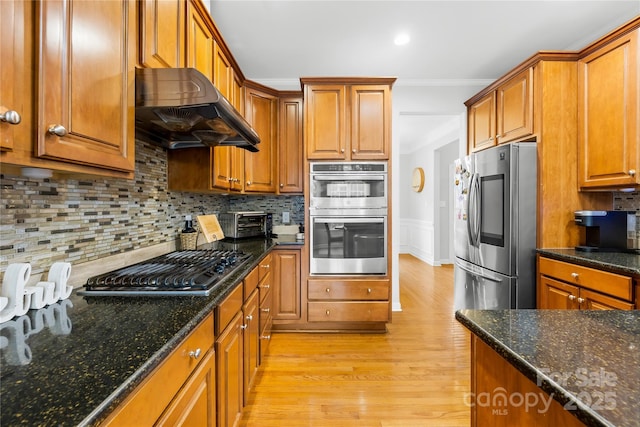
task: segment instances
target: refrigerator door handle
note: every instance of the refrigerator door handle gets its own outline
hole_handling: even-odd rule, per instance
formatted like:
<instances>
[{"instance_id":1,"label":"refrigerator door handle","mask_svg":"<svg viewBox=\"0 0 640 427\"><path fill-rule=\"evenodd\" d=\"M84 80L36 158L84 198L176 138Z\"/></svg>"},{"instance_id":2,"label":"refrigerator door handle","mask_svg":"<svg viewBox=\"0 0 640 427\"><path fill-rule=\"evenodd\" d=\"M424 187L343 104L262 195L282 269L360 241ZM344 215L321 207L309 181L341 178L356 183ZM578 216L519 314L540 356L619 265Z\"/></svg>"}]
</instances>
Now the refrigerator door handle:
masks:
<instances>
[{"instance_id":1,"label":"refrigerator door handle","mask_svg":"<svg viewBox=\"0 0 640 427\"><path fill-rule=\"evenodd\" d=\"M479 247L479 240L481 215L480 208L480 191L479 174L474 173L471 178L469 189L467 212L468 212L467 225L469 240L472 246Z\"/></svg>"},{"instance_id":2,"label":"refrigerator door handle","mask_svg":"<svg viewBox=\"0 0 640 427\"><path fill-rule=\"evenodd\" d=\"M473 275L494 282L498 283L502 281L500 278L493 275L489 273L485 270L480 268L475 268L477 269L472 268L470 264L457 260L456 263L460 268Z\"/></svg>"}]
</instances>

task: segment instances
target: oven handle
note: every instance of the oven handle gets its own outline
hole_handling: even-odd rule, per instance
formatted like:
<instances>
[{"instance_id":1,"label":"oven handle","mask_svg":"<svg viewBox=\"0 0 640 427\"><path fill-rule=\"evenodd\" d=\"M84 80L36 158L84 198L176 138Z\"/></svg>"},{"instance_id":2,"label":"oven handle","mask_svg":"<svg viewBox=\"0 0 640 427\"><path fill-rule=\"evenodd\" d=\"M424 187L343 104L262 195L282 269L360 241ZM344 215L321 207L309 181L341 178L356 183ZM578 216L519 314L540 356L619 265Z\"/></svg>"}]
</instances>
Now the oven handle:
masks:
<instances>
[{"instance_id":1,"label":"oven handle","mask_svg":"<svg viewBox=\"0 0 640 427\"><path fill-rule=\"evenodd\" d=\"M332 223L382 223L387 219L384 217L347 217L349 218L341 217L316 217L312 216L313 222Z\"/></svg>"},{"instance_id":2,"label":"oven handle","mask_svg":"<svg viewBox=\"0 0 640 427\"><path fill-rule=\"evenodd\" d=\"M386 178L381 175L320 175L312 175L312 178L317 181L340 181L345 180L350 181L357 180L378 181L382 181Z\"/></svg>"}]
</instances>

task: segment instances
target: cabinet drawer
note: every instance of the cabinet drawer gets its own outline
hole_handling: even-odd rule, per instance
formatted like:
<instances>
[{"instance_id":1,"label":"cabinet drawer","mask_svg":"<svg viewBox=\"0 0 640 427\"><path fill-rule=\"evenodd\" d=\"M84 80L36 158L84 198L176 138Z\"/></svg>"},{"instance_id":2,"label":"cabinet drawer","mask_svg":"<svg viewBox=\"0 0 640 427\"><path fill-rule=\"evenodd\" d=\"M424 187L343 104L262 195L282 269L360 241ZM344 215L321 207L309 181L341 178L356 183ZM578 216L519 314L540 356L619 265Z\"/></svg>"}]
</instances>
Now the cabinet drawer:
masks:
<instances>
[{"instance_id":1,"label":"cabinet drawer","mask_svg":"<svg viewBox=\"0 0 640 427\"><path fill-rule=\"evenodd\" d=\"M268 273L267 274L260 282L258 286L260 294L260 302L263 302L267 294L270 293L270 290L272 286L272 278L273 274Z\"/></svg>"},{"instance_id":2,"label":"cabinet drawer","mask_svg":"<svg viewBox=\"0 0 640 427\"><path fill-rule=\"evenodd\" d=\"M224 330L236 314L240 311L244 301L243 294L243 286L239 285L235 289L227 298L216 307L215 311L216 315L215 330L217 336Z\"/></svg>"},{"instance_id":3,"label":"cabinet drawer","mask_svg":"<svg viewBox=\"0 0 640 427\"><path fill-rule=\"evenodd\" d=\"M308 280L308 300L377 300L388 301L389 297L389 280Z\"/></svg>"},{"instance_id":4,"label":"cabinet drawer","mask_svg":"<svg viewBox=\"0 0 640 427\"><path fill-rule=\"evenodd\" d=\"M389 321L389 302L352 302L347 301L343 302L308 302L308 321L313 322L385 322Z\"/></svg>"},{"instance_id":5,"label":"cabinet drawer","mask_svg":"<svg viewBox=\"0 0 640 427\"><path fill-rule=\"evenodd\" d=\"M214 323L212 314L210 314L189 335L135 391L130 395L120 407L116 409L106 421L104 425L153 425L181 388L186 380L206 356L213 345L214 340L213 329ZM198 359L189 354L200 349Z\"/></svg>"},{"instance_id":6,"label":"cabinet drawer","mask_svg":"<svg viewBox=\"0 0 640 427\"><path fill-rule=\"evenodd\" d=\"M631 301L632 297L632 278L600 270L546 258L540 256L539 263L540 274L553 277L563 281L600 292L626 300Z\"/></svg>"},{"instance_id":7,"label":"cabinet drawer","mask_svg":"<svg viewBox=\"0 0 640 427\"><path fill-rule=\"evenodd\" d=\"M259 281L259 267L256 267L248 273L244 280L244 299L246 300L257 286Z\"/></svg>"},{"instance_id":8,"label":"cabinet drawer","mask_svg":"<svg viewBox=\"0 0 640 427\"><path fill-rule=\"evenodd\" d=\"M260 320L260 330L262 331L273 316L271 308L272 306L272 298L273 292L267 292L267 293L263 301L260 302L260 312L259 316Z\"/></svg>"},{"instance_id":9,"label":"cabinet drawer","mask_svg":"<svg viewBox=\"0 0 640 427\"><path fill-rule=\"evenodd\" d=\"M261 281L268 275L271 270L272 258L272 256L273 255L269 254L263 258L260 262L258 267L259 271L259 281Z\"/></svg>"}]
</instances>

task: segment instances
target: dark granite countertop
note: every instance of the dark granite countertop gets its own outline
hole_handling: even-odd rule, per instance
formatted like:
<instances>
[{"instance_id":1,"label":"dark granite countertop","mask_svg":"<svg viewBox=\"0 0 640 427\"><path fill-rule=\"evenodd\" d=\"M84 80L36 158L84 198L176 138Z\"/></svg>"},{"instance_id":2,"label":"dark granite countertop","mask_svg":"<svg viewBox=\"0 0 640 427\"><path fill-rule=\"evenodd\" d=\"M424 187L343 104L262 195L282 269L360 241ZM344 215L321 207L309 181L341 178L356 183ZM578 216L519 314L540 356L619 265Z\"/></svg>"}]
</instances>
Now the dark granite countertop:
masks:
<instances>
[{"instance_id":1,"label":"dark granite countertop","mask_svg":"<svg viewBox=\"0 0 640 427\"><path fill-rule=\"evenodd\" d=\"M563 405L575 406L575 415L588 426L640 426L640 311L557 310L462 310L455 313L456 319L492 348L512 365ZM606 400L599 399L605 394Z\"/></svg>"},{"instance_id":2,"label":"dark granite countertop","mask_svg":"<svg viewBox=\"0 0 640 427\"><path fill-rule=\"evenodd\" d=\"M75 290L70 298L39 310L30 310L26 315L15 318L0 325L2 352L0 368L0 421L3 426L30 425L95 425L107 416L190 332L201 321L223 300L274 245L271 240L258 239L234 243L220 242L206 246L224 249L237 249L252 255L249 261L231 276L216 286L210 296L144 297L81 297Z\"/></svg>"},{"instance_id":3,"label":"dark granite countertop","mask_svg":"<svg viewBox=\"0 0 640 427\"><path fill-rule=\"evenodd\" d=\"M559 248L555 249L549 248L537 249L538 253L547 257L563 261L571 262L576 264L621 274L630 275L640 277L640 254L627 252L591 252L577 251L571 248Z\"/></svg>"}]
</instances>

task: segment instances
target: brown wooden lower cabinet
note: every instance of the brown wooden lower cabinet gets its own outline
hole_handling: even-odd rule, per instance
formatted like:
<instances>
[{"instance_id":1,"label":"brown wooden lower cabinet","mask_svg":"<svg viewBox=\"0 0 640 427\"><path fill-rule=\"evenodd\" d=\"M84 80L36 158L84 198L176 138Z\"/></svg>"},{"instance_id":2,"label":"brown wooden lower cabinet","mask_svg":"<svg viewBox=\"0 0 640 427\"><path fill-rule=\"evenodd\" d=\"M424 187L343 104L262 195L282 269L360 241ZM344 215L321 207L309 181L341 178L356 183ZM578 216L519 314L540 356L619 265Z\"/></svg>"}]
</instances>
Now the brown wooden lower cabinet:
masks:
<instances>
[{"instance_id":1,"label":"brown wooden lower cabinet","mask_svg":"<svg viewBox=\"0 0 640 427\"><path fill-rule=\"evenodd\" d=\"M561 426L566 427L585 426L572 413L564 409L563 405L553 399L485 343L476 336L471 335L471 393L467 398L466 402L471 408L471 427L491 426L496 427L526 426L549 427ZM527 401L533 403L535 396L537 404L527 406L513 396L525 396L533 398ZM484 398L490 396L489 400Z\"/></svg>"},{"instance_id":2,"label":"brown wooden lower cabinet","mask_svg":"<svg viewBox=\"0 0 640 427\"><path fill-rule=\"evenodd\" d=\"M212 366L214 356L213 343L214 322L212 313L204 319L183 342L165 360L105 421L102 425L119 426L142 425L153 425L159 422L174 420L180 422L192 419L198 419L199 423L193 424L187 423L183 425L215 425L208 422L215 419L216 398L215 391L215 371Z\"/></svg>"},{"instance_id":3,"label":"brown wooden lower cabinet","mask_svg":"<svg viewBox=\"0 0 640 427\"><path fill-rule=\"evenodd\" d=\"M635 309L633 281L631 277L590 268L544 257L538 257L538 264L537 305L538 309L617 309L630 310Z\"/></svg>"},{"instance_id":4,"label":"brown wooden lower cabinet","mask_svg":"<svg viewBox=\"0 0 640 427\"><path fill-rule=\"evenodd\" d=\"M216 339L215 346L217 359L216 363L218 375L217 379L218 427L235 426L240 419L243 406L244 376L243 339L243 321L242 312L238 312L220 336Z\"/></svg>"}]
</instances>

